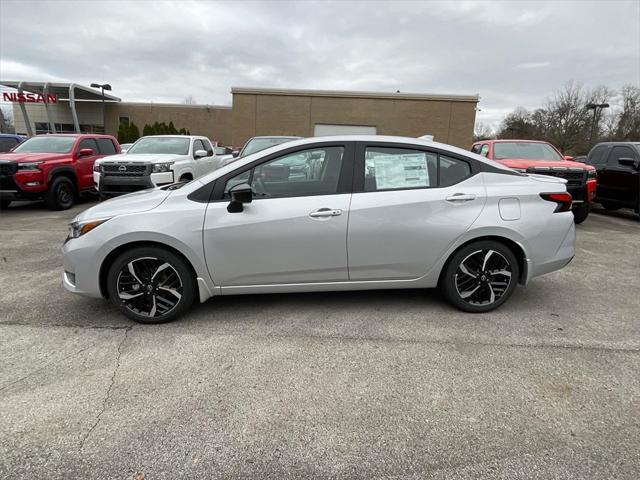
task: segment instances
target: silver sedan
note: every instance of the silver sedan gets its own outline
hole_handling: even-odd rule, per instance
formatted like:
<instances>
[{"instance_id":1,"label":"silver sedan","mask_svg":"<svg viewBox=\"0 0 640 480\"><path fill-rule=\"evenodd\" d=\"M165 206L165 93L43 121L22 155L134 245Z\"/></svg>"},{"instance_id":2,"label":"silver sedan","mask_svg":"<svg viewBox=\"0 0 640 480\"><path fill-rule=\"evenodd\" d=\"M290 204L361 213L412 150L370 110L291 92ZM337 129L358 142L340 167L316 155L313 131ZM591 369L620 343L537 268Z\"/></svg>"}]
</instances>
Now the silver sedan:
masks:
<instances>
[{"instance_id":1,"label":"silver sedan","mask_svg":"<svg viewBox=\"0 0 640 480\"><path fill-rule=\"evenodd\" d=\"M291 292L438 287L454 306L469 312L487 312L506 302L518 284L528 284L529 279L564 267L574 256L575 233L569 193L562 178L521 174L478 155L448 145L411 138L375 136L348 136L302 139L275 146L243 158L186 184L176 184L126 195L89 208L74 219L64 248L63 284L69 291L92 297L106 297L123 313L139 323L169 322L184 313L192 303L222 295Z\"/></svg>"}]
</instances>

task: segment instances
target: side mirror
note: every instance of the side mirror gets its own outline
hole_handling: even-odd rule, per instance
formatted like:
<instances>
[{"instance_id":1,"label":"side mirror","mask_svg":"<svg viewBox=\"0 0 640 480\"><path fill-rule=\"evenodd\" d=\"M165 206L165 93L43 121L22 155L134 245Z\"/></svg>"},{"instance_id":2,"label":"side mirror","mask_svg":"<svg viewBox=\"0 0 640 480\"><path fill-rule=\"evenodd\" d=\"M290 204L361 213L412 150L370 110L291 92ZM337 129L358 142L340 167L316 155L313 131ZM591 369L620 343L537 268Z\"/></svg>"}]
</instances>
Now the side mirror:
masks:
<instances>
[{"instance_id":1,"label":"side mirror","mask_svg":"<svg viewBox=\"0 0 640 480\"><path fill-rule=\"evenodd\" d=\"M194 158L198 159L199 158L207 157L208 155L207 151L205 150L196 150L194 153Z\"/></svg>"},{"instance_id":2,"label":"side mirror","mask_svg":"<svg viewBox=\"0 0 640 480\"><path fill-rule=\"evenodd\" d=\"M94 153L93 149L89 148L83 148L78 151L78 157L93 156L94 154Z\"/></svg>"},{"instance_id":3,"label":"side mirror","mask_svg":"<svg viewBox=\"0 0 640 480\"><path fill-rule=\"evenodd\" d=\"M240 151L238 150L233 150L231 153L234 158L238 157L240 153Z\"/></svg>"},{"instance_id":4,"label":"side mirror","mask_svg":"<svg viewBox=\"0 0 640 480\"><path fill-rule=\"evenodd\" d=\"M574 157L572 156L566 156L568 155L564 156L564 159L568 161L574 161Z\"/></svg>"},{"instance_id":5,"label":"side mirror","mask_svg":"<svg viewBox=\"0 0 640 480\"><path fill-rule=\"evenodd\" d=\"M626 166L631 167L637 170L639 169L640 163L639 161L629 157L618 158L618 164Z\"/></svg>"},{"instance_id":6,"label":"side mirror","mask_svg":"<svg viewBox=\"0 0 640 480\"><path fill-rule=\"evenodd\" d=\"M127 148L123 148L122 150L121 148L121 153L124 154L126 153L128 149Z\"/></svg>"},{"instance_id":7,"label":"side mirror","mask_svg":"<svg viewBox=\"0 0 640 480\"><path fill-rule=\"evenodd\" d=\"M230 192L231 200L226 210L230 213L238 213L243 211L243 204L252 202L252 189L250 185L245 183L237 185L230 189L229 194Z\"/></svg>"}]
</instances>

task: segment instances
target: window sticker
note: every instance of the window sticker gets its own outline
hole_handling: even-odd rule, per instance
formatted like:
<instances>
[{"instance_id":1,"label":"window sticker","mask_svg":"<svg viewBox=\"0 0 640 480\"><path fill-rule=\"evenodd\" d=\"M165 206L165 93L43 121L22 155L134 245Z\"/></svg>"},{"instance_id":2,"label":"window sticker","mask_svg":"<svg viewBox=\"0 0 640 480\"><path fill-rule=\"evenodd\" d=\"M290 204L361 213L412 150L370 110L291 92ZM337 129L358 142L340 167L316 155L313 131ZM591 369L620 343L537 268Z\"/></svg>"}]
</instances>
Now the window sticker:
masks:
<instances>
[{"instance_id":1,"label":"window sticker","mask_svg":"<svg viewBox=\"0 0 640 480\"><path fill-rule=\"evenodd\" d=\"M377 156L367 163L372 165L375 173L377 190L419 187L429 187L429 176L426 161L426 156L423 154L406 154L404 155L383 155Z\"/></svg>"}]
</instances>

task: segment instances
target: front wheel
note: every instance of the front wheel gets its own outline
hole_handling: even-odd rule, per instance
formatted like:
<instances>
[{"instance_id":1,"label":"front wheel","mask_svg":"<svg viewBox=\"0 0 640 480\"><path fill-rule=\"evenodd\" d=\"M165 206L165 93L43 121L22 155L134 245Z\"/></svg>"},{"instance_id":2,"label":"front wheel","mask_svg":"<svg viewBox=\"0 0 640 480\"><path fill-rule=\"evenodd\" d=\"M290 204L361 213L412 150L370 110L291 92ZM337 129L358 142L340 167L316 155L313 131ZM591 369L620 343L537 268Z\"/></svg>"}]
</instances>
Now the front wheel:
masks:
<instances>
[{"instance_id":1,"label":"front wheel","mask_svg":"<svg viewBox=\"0 0 640 480\"><path fill-rule=\"evenodd\" d=\"M196 285L194 276L188 264L179 256L165 249L156 247L137 247L123 253L112 264L107 277L107 287L110 300L121 312L134 321L147 324L169 322L183 314L192 304L196 296Z\"/></svg>"},{"instance_id":2,"label":"front wheel","mask_svg":"<svg viewBox=\"0 0 640 480\"><path fill-rule=\"evenodd\" d=\"M0 200L0 209L3 210L7 209L11 203L11 200L9 200L3 199L5 200Z\"/></svg>"},{"instance_id":3,"label":"front wheel","mask_svg":"<svg viewBox=\"0 0 640 480\"><path fill-rule=\"evenodd\" d=\"M75 204L76 198L76 190L73 182L68 177L60 176L53 179L49 186L44 199L47 207L52 210L65 210L70 208Z\"/></svg>"},{"instance_id":4,"label":"front wheel","mask_svg":"<svg viewBox=\"0 0 640 480\"><path fill-rule=\"evenodd\" d=\"M579 224L585 221L589 214L590 210L590 204L584 203L573 208L574 220L575 224Z\"/></svg>"},{"instance_id":5,"label":"front wheel","mask_svg":"<svg viewBox=\"0 0 640 480\"><path fill-rule=\"evenodd\" d=\"M479 313L491 311L504 303L512 294L516 286L519 276L519 267L517 259L513 252L502 243L493 241L478 241L467 245L454 254L448 263L441 280L441 288L445 297L456 307L466 312Z\"/></svg>"}]
</instances>

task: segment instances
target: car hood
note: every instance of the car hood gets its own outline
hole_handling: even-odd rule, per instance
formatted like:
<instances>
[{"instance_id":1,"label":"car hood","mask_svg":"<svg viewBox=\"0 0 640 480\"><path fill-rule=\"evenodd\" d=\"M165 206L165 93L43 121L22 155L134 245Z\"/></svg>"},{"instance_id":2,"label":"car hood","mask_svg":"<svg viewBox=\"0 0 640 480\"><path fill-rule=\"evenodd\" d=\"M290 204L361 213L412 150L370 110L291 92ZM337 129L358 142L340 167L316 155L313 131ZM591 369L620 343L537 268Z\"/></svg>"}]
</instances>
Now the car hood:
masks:
<instances>
[{"instance_id":1,"label":"car hood","mask_svg":"<svg viewBox=\"0 0 640 480\"><path fill-rule=\"evenodd\" d=\"M188 157L188 155L162 154L134 154L124 154L112 155L99 160L97 161L101 164L106 163L162 163L181 160Z\"/></svg>"},{"instance_id":2,"label":"car hood","mask_svg":"<svg viewBox=\"0 0 640 480\"><path fill-rule=\"evenodd\" d=\"M80 221L107 218L120 215L144 212L154 209L164 202L172 192L158 188L153 189L144 190L113 198L100 203L80 213L73 221Z\"/></svg>"},{"instance_id":3,"label":"car hood","mask_svg":"<svg viewBox=\"0 0 640 480\"><path fill-rule=\"evenodd\" d=\"M591 167L581 162L563 160L559 161L549 161L525 159L501 159L496 161L508 167L512 168L525 169L529 167L546 167L550 168L554 167L577 168L589 169Z\"/></svg>"},{"instance_id":4,"label":"car hood","mask_svg":"<svg viewBox=\"0 0 640 480\"><path fill-rule=\"evenodd\" d=\"M69 153L60 154L54 153L4 153L0 155L0 161L28 162L45 161L49 161L63 159L68 158L72 155Z\"/></svg>"}]
</instances>

